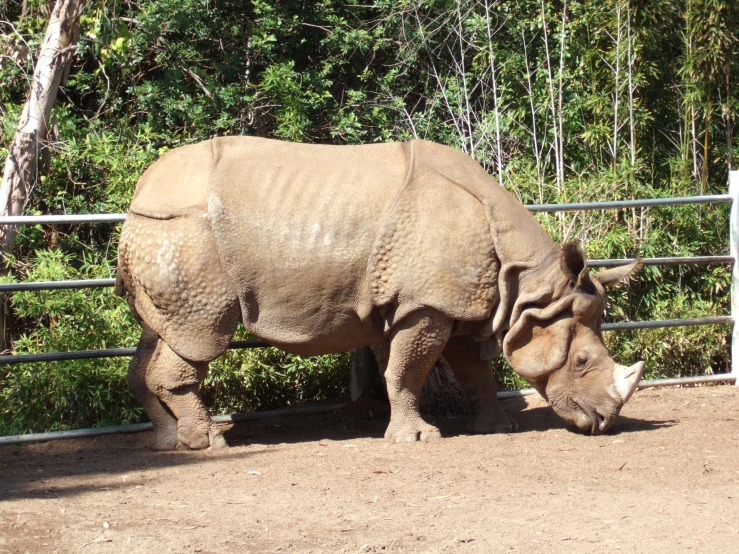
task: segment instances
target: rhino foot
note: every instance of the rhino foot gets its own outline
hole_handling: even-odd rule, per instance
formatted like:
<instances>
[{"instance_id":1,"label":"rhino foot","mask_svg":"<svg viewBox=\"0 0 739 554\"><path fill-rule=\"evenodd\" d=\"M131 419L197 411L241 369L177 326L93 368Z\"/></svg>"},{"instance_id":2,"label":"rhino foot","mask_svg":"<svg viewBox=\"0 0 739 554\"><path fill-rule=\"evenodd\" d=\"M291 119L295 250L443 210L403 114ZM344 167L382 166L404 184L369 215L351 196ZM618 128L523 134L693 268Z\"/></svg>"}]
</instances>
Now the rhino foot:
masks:
<instances>
[{"instance_id":1,"label":"rhino foot","mask_svg":"<svg viewBox=\"0 0 739 554\"><path fill-rule=\"evenodd\" d=\"M492 411L488 412L481 412L470 417L466 424L466 432L473 434L511 433L518 430L518 423L513 419L509 417L501 411Z\"/></svg>"},{"instance_id":2,"label":"rhino foot","mask_svg":"<svg viewBox=\"0 0 739 554\"><path fill-rule=\"evenodd\" d=\"M204 449L210 447L214 449L229 448L225 439L219 431L200 433L190 433L180 428L176 433L159 431L155 430L153 435L149 443L149 448L154 451L195 450Z\"/></svg>"},{"instance_id":3,"label":"rhino foot","mask_svg":"<svg viewBox=\"0 0 739 554\"><path fill-rule=\"evenodd\" d=\"M157 432L155 431L149 443L149 448L153 451L170 451L178 449L178 439L175 433L169 433Z\"/></svg>"},{"instance_id":4,"label":"rhino foot","mask_svg":"<svg viewBox=\"0 0 739 554\"><path fill-rule=\"evenodd\" d=\"M225 446L225 441L217 428L210 421L187 425L180 419L177 432L177 437L181 445L188 449L194 450L205 449L217 442L217 447ZM219 437L222 440L218 441Z\"/></svg>"},{"instance_id":5,"label":"rhino foot","mask_svg":"<svg viewBox=\"0 0 739 554\"><path fill-rule=\"evenodd\" d=\"M177 450L199 450L207 448L218 449L228 448L228 444L222 434L222 431L215 425L211 424L210 428L204 431L199 428L200 426L194 428L180 425L178 429L177 438L179 439L177 445Z\"/></svg>"},{"instance_id":6,"label":"rhino foot","mask_svg":"<svg viewBox=\"0 0 739 554\"><path fill-rule=\"evenodd\" d=\"M424 442L436 440L441 438L441 433L435 426L425 423L422 419L416 424L407 423L404 425L395 425L391 422L385 434L385 439L390 440L396 443L403 442L415 442L420 441Z\"/></svg>"},{"instance_id":7,"label":"rhino foot","mask_svg":"<svg viewBox=\"0 0 739 554\"><path fill-rule=\"evenodd\" d=\"M210 441L210 447L213 449L225 449L229 447L229 446L225 439L219 430L211 432Z\"/></svg>"}]
</instances>

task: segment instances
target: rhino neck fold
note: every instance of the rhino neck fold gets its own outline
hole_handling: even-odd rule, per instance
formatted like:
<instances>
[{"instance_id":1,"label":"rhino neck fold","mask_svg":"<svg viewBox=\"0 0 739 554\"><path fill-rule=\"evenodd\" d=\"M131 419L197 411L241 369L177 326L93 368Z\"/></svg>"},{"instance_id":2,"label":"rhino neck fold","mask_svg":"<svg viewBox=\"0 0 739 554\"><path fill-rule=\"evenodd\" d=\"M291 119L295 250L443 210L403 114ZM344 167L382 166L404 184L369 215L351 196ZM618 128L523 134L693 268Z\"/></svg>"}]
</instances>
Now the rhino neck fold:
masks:
<instances>
[{"instance_id":1,"label":"rhino neck fold","mask_svg":"<svg viewBox=\"0 0 739 554\"><path fill-rule=\"evenodd\" d=\"M560 265L560 251L556 249L549 253L530 268L523 271L519 274L517 299L532 297L545 297L550 301L555 301L562 297L569 279L563 272Z\"/></svg>"},{"instance_id":2,"label":"rhino neck fold","mask_svg":"<svg viewBox=\"0 0 739 554\"><path fill-rule=\"evenodd\" d=\"M495 184L481 201L486 208L494 245L495 255L498 261L497 289L498 293L497 303L492 309L489 317L474 335L475 340L488 343L494 339L499 349L502 347L503 337L512 324L511 318L517 301L521 298L541 294L554 293L563 275L559 267L560 250L527 209L503 188ZM545 290L549 284L549 291Z\"/></svg>"},{"instance_id":3,"label":"rhino neck fold","mask_svg":"<svg viewBox=\"0 0 739 554\"><path fill-rule=\"evenodd\" d=\"M497 310L493 326L493 331L502 346L503 334L515 324L524 307L529 304L549 303L560 298L567 283L567 279L561 271L559 263L559 250L554 250L541 259L518 261L510 261L502 265L499 281L499 286L501 293L500 305Z\"/></svg>"}]
</instances>

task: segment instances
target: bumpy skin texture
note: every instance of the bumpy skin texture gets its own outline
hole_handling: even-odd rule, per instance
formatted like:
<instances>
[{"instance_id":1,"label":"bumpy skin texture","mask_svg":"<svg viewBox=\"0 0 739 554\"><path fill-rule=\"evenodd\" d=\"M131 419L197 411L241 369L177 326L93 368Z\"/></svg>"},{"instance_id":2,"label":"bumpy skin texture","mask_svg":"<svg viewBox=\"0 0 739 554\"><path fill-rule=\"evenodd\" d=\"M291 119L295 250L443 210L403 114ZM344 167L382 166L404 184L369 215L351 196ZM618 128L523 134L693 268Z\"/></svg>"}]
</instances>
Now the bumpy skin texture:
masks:
<instances>
[{"instance_id":1,"label":"bumpy skin texture","mask_svg":"<svg viewBox=\"0 0 739 554\"><path fill-rule=\"evenodd\" d=\"M198 391L209 362L224 352L239 320L257 337L288 351L309 356L372 345L385 372L392 413L386 436L394 441L434 440L440 433L419 416L419 395L428 371L443 353L470 399L473 413L468 427L471 432L509 432L514 426L498 405L489 359L503 349L513 365L544 394L550 393L587 408L559 414L583 428L588 421L602 430L597 409L611 421L629 394L630 381L614 383L614 365L602 343L598 309L604 300L603 286L592 284L581 249L570 245L561 251L522 205L486 174L478 164L457 150L423 141L365 146L306 145L234 136L173 149L148 169L139 181L121 236L117 293L127 294L130 307L142 325L142 338L130 367L129 384L155 424L153 449L200 448L225 444L212 423ZM586 350L591 353L588 372L576 373L570 350L575 341L581 362ZM605 284L629 274L628 268L603 280Z\"/></svg>"}]
</instances>

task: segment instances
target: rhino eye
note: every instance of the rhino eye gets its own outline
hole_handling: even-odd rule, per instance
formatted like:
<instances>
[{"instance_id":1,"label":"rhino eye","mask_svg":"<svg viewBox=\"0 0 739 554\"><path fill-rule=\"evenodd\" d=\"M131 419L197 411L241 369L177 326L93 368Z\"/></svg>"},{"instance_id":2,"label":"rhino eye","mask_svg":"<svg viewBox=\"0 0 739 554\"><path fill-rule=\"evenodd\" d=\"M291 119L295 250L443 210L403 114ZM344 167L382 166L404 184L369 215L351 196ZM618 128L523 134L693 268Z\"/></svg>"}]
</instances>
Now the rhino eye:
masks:
<instances>
[{"instance_id":1,"label":"rhino eye","mask_svg":"<svg viewBox=\"0 0 739 554\"><path fill-rule=\"evenodd\" d=\"M589 359L588 355L583 352L579 352L575 354L574 360L577 367L580 368L584 367L587 363Z\"/></svg>"}]
</instances>

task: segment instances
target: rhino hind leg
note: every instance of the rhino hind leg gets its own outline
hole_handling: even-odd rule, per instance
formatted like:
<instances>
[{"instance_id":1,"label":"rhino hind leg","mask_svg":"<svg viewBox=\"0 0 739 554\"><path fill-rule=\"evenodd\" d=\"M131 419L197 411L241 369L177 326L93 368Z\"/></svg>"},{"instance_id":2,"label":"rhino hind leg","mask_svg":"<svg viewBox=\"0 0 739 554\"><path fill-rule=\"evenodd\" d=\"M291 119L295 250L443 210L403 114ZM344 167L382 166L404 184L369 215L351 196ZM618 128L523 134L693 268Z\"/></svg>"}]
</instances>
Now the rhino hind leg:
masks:
<instances>
[{"instance_id":1,"label":"rhino hind leg","mask_svg":"<svg viewBox=\"0 0 739 554\"><path fill-rule=\"evenodd\" d=\"M476 434L507 433L517 430L517 424L504 412L497 398L497 387L490 361L480 359L480 343L476 342L469 336L462 336L450 339L444 351L444 357L451 367L452 371L469 398L471 409L471 414L466 426L467 432Z\"/></svg>"},{"instance_id":2,"label":"rhino hind leg","mask_svg":"<svg viewBox=\"0 0 739 554\"><path fill-rule=\"evenodd\" d=\"M440 438L440 432L436 427L424 421L419 410L422 387L430 370L441 354L451 332L453 321L445 316L431 309L424 309L410 314L392 331L388 344L374 347L381 368L386 364L385 378L391 409L391 419L384 438L395 442L416 441L427 441Z\"/></svg>"},{"instance_id":3,"label":"rhino hind leg","mask_svg":"<svg viewBox=\"0 0 739 554\"><path fill-rule=\"evenodd\" d=\"M218 428L212 421L199 393L199 385L207 373L209 362L196 362L184 359L176 353L159 337L148 326L144 326L139 346L129 369L129 384L137 399L142 403L154 426L154 430L150 446L154 450L172 450L180 448L197 449L227 446Z\"/></svg>"},{"instance_id":4,"label":"rhino hind leg","mask_svg":"<svg viewBox=\"0 0 739 554\"><path fill-rule=\"evenodd\" d=\"M156 333L144 325L142 334L136 352L129 365L128 380L129 387L138 401L144 408L154 426L154 430L149 445L152 450L164 451L176 449L178 443L177 434L177 419L160 400L148 387L146 383L146 372L151 365L156 354L159 338Z\"/></svg>"}]
</instances>

